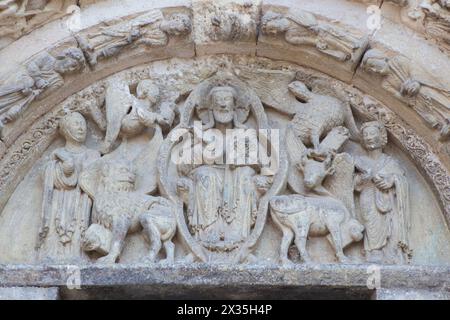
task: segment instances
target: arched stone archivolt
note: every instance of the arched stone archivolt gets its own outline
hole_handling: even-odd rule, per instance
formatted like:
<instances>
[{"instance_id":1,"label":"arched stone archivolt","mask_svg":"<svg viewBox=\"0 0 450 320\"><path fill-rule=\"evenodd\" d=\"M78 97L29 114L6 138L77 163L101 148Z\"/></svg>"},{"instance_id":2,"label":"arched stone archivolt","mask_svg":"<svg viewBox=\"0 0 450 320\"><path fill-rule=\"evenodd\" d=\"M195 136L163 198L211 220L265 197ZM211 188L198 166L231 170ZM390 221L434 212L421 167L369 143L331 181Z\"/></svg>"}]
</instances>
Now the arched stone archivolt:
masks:
<instances>
[{"instance_id":1,"label":"arched stone archivolt","mask_svg":"<svg viewBox=\"0 0 450 320\"><path fill-rule=\"evenodd\" d=\"M2 132L0 143L0 208L4 208L20 183L59 136L58 126L60 121L69 110L81 113L98 132L107 129L102 115L108 88L115 77L128 83L130 94L135 95L139 82L146 79L155 80L151 71L175 65L185 66L190 64L205 71L189 74L168 73L175 79L176 88L160 88L162 98L178 106L182 105L195 87L218 72L226 71L247 85L259 98L267 110L275 110L285 116L293 116L292 105L303 99L287 87L295 81L302 83L314 94L332 97L350 106L358 121L358 126L365 121L381 121L389 132L389 140L410 158L432 190L448 225L450 221L450 156L448 139L450 135L450 85L446 76L450 67L444 40L413 40L423 44L418 53L405 52L396 42L410 30L391 19L376 33L372 33L364 23L367 17L366 6L347 1L339 8L340 1L319 1L315 4L307 3L294 4L290 1L176 1L164 8L154 8L144 11L135 8L120 17L103 18L99 24L89 21L86 28L55 40L53 45L21 61L20 70L5 79L0 89ZM351 8L365 16L354 21L342 16L343 11ZM257 81L258 77L275 85L276 90L267 88ZM0 52L6 57L14 47L13 43ZM390 39L385 34L396 28L402 29ZM249 245L245 259L255 248L257 240ZM422 61L432 58L434 63L429 67ZM38 29L27 36L32 38L35 32L46 32ZM189 79L182 87L180 79ZM423 58L417 58L423 52L427 53ZM170 84L168 79L160 82ZM326 10L327 6L336 10Z\"/></svg>"},{"instance_id":2,"label":"arched stone archivolt","mask_svg":"<svg viewBox=\"0 0 450 320\"><path fill-rule=\"evenodd\" d=\"M102 2L82 10L81 21L82 30L50 37L49 31L39 29L5 48L0 53L3 60L13 62L4 66L0 72L2 81L8 90L29 73L28 69L45 68L51 66L38 65L44 63L46 53L56 58L67 54L66 49L78 47L83 50L86 60L84 70L60 70L66 84L60 88L37 88L34 99L27 95L18 104L32 105L14 125L2 117L4 125L1 151L10 145L28 127L38 118L69 95L106 76L133 66L152 61L175 57L190 57L216 53L247 54L289 61L321 71L343 81L351 83L382 101L414 127L433 146L444 162L449 163L447 138L448 134L448 57L432 43L418 37L412 37L411 30L386 14L382 21L382 28L373 34L367 27L367 4L362 5L349 1L322 0L315 3L294 4L287 1L273 3L265 1L207 4L202 1L180 1L164 8L145 11L130 4L128 11L124 10L120 19L112 14L114 6L110 4L111 19L95 17L95 7L107 4ZM34 33L39 38L50 38L49 46L45 48L40 44L23 49L33 38ZM366 64L374 61L381 64L384 60L387 64L381 71L371 70ZM67 29L66 19L51 28ZM342 14L352 10L357 18L351 19ZM409 80L409 91L400 86ZM415 50L409 50L408 43L415 47L420 46ZM18 114L14 113L6 118L16 118ZM390 80L400 83L397 88ZM32 79L27 78L26 84L31 84ZM299 33L304 33L303 38L295 35ZM371 53L363 59L366 52Z\"/></svg>"}]
</instances>

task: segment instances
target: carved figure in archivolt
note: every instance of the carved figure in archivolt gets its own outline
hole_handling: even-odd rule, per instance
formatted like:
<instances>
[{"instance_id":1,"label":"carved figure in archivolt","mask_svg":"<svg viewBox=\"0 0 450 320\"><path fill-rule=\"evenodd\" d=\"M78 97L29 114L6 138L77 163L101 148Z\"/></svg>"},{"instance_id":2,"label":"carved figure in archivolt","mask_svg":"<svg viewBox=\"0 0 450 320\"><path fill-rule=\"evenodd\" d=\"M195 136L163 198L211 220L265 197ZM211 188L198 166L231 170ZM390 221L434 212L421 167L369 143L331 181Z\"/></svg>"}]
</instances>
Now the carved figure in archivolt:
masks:
<instances>
[{"instance_id":1,"label":"carved figure in archivolt","mask_svg":"<svg viewBox=\"0 0 450 320\"><path fill-rule=\"evenodd\" d=\"M306 11L292 10L286 14L282 14L270 11L265 14L262 19L262 32L267 35L272 35L274 36L282 34L287 42L293 45L298 46L312 47L325 54L339 61L356 61L359 51L364 50L367 44L367 39L363 37L358 37L335 26L318 21L314 15Z\"/></svg>"},{"instance_id":2,"label":"carved figure in archivolt","mask_svg":"<svg viewBox=\"0 0 450 320\"><path fill-rule=\"evenodd\" d=\"M392 58L388 58L384 53L376 49L373 49L368 51L364 57L362 64L364 70L383 76L382 87L398 99L414 109L430 128L441 130L440 139L445 140L449 138L445 128L450 115L450 90L445 88L435 79L424 70L412 65L408 59L402 56L396 56Z\"/></svg>"},{"instance_id":3,"label":"carved figure in archivolt","mask_svg":"<svg viewBox=\"0 0 450 320\"><path fill-rule=\"evenodd\" d=\"M431 36L431 37L443 42L444 47L450 50L450 1L446 0L423 0L420 5L425 14L424 25L426 33Z\"/></svg>"},{"instance_id":4,"label":"carved figure in archivolt","mask_svg":"<svg viewBox=\"0 0 450 320\"><path fill-rule=\"evenodd\" d=\"M17 39L25 33L30 31L54 19L61 17L68 13L67 10L71 5L76 5L76 0L0 0L0 38L3 37Z\"/></svg>"},{"instance_id":5,"label":"carved figure in archivolt","mask_svg":"<svg viewBox=\"0 0 450 320\"><path fill-rule=\"evenodd\" d=\"M191 31L191 22L189 17L184 14L174 14L165 20L161 10L153 10L130 20L126 20L122 22L101 27L100 31L89 33L86 36L78 35L76 37L81 49L85 52L89 64L93 66L97 64L98 60L112 57L118 54L124 49L133 45L144 45L150 47L159 47L167 45L170 35L175 36L185 35Z\"/></svg>"},{"instance_id":6,"label":"carved figure in archivolt","mask_svg":"<svg viewBox=\"0 0 450 320\"><path fill-rule=\"evenodd\" d=\"M3 126L8 123L15 121L34 100L43 98L64 85L64 80L63 75L79 71L84 68L84 57L82 52L77 48L70 48L65 50L55 57L47 53L42 53L28 64L26 68L26 72L17 75L5 84L0 87L0 133Z\"/></svg>"},{"instance_id":7,"label":"carved figure in archivolt","mask_svg":"<svg viewBox=\"0 0 450 320\"><path fill-rule=\"evenodd\" d=\"M52 153L50 161L46 167L44 177L44 187L42 207L42 219L37 246L40 260L50 262L73 263L87 261L81 247L81 240L90 223L92 200L80 187L80 176L85 168L98 159L101 155L96 151L86 148L83 144L86 138L86 121L80 113L70 113L62 118L60 122L60 131L66 141L66 146L57 149Z\"/></svg>"},{"instance_id":8,"label":"carved figure in archivolt","mask_svg":"<svg viewBox=\"0 0 450 320\"><path fill-rule=\"evenodd\" d=\"M368 261L375 262L400 263L407 263L411 253L408 240L410 227L409 196L409 187L405 173L398 162L383 152L383 147L388 143L387 131L379 121L365 123L362 127L362 142L367 154L356 158L356 166L355 189L359 196L359 202L361 207L362 221L365 227L364 247Z\"/></svg>"}]
</instances>

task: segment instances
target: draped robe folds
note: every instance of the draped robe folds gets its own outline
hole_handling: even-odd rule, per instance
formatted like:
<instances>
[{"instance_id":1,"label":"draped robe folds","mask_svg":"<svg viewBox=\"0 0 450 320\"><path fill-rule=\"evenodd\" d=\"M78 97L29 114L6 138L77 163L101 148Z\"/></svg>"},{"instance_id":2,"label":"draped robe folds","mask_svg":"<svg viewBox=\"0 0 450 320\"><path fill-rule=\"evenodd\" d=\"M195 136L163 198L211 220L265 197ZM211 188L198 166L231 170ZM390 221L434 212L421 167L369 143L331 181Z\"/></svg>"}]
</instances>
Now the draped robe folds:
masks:
<instances>
[{"instance_id":1,"label":"draped robe folds","mask_svg":"<svg viewBox=\"0 0 450 320\"><path fill-rule=\"evenodd\" d=\"M74 263L87 261L87 257L81 247L81 242L83 234L90 224L92 201L80 188L78 181L79 176L83 169L101 156L94 150L85 149L80 153L73 153L61 148L54 153L52 159L48 164L45 171L44 193L42 209L42 227L48 230L46 237L40 240L39 255L39 259L43 261L63 263ZM74 163L75 169L71 175L66 175L63 170L61 161L55 156L59 151L70 157Z\"/></svg>"},{"instance_id":2,"label":"draped robe folds","mask_svg":"<svg viewBox=\"0 0 450 320\"><path fill-rule=\"evenodd\" d=\"M22 110L26 108L36 97L36 93L31 90L34 84L34 81L31 77L23 75L18 83L8 84L0 87L0 116L12 115L18 113ZM30 90L28 93L23 92L28 89Z\"/></svg>"},{"instance_id":3,"label":"draped robe folds","mask_svg":"<svg viewBox=\"0 0 450 320\"><path fill-rule=\"evenodd\" d=\"M224 199L225 203L231 204L229 219L229 237L235 241L240 241L248 237L256 218L257 210L257 195L253 178L255 175L255 171L253 168L246 166L242 166L226 170L225 179L225 186L232 186Z\"/></svg>"},{"instance_id":4,"label":"draped robe folds","mask_svg":"<svg viewBox=\"0 0 450 320\"><path fill-rule=\"evenodd\" d=\"M303 45L316 47L319 50L326 54L331 56L340 61L345 61L350 57L354 48L358 48L357 40L353 37L335 30L325 25L319 24L314 17L307 15L299 14L301 15L289 15L288 18L294 24L286 31L286 41L294 45Z\"/></svg>"},{"instance_id":5,"label":"draped robe folds","mask_svg":"<svg viewBox=\"0 0 450 320\"><path fill-rule=\"evenodd\" d=\"M192 217L190 220L190 226L194 233L197 240L208 242L215 242L219 241L232 242L241 241L248 237L252 226L256 217L257 203L257 195L255 186L252 179L255 174L255 170L248 166L240 166L232 168L227 165L203 165L193 170L191 174L193 178L192 202Z\"/></svg>"},{"instance_id":6,"label":"draped robe folds","mask_svg":"<svg viewBox=\"0 0 450 320\"><path fill-rule=\"evenodd\" d=\"M429 0L423 2L428 5L428 15L427 13L424 21L425 25L425 29L427 33L436 38L441 39L449 45L450 45L450 10L443 7L435 1Z\"/></svg>"},{"instance_id":7,"label":"draped robe folds","mask_svg":"<svg viewBox=\"0 0 450 320\"><path fill-rule=\"evenodd\" d=\"M394 183L392 188L386 191L378 189L371 179L361 179L356 185L356 191L360 193L359 198L363 223L365 227L365 231L364 246L366 251L380 250L384 252L386 258L395 260L391 262L401 263L405 262L409 249L408 232L410 228L408 183L404 173L397 162L387 155L383 155L380 159L374 160L364 157L357 159L356 163L358 170L363 172L372 171L372 178L378 175L386 178L393 177Z\"/></svg>"},{"instance_id":8,"label":"draped robe folds","mask_svg":"<svg viewBox=\"0 0 450 320\"><path fill-rule=\"evenodd\" d=\"M219 240L221 229L219 218L220 210L222 203L222 195L224 186L223 175L223 168L217 167L202 166L194 170L193 175L193 184L194 190L192 190L194 200L192 211L192 217L190 223L195 235L198 240L209 242L214 242Z\"/></svg>"},{"instance_id":9,"label":"draped robe folds","mask_svg":"<svg viewBox=\"0 0 450 320\"><path fill-rule=\"evenodd\" d=\"M116 51L127 45L131 44L130 39L130 34L135 30L139 30L140 38L144 40L145 44L152 47L163 46L167 44L168 38L166 34L159 28L160 23L163 18L162 14L158 11L153 11L136 18L132 20L128 23L115 25L103 28L99 33L88 35L92 48L96 51L103 52L107 56L115 55Z\"/></svg>"},{"instance_id":10,"label":"draped robe folds","mask_svg":"<svg viewBox=\"0 0 450 320\"><path fill-rule=\"evenodd\" d=\"M48 95L53 91L63 86L64 81L61 75L54 70L56 59L48 54L42 54L27 65L27 74L23 74L15 81L0 87L0 114L1 118L9 116L14 118L29 106L34 100L43 98ZM45 89L45 96L43 92Z\"/></svg>"}]
</instances>

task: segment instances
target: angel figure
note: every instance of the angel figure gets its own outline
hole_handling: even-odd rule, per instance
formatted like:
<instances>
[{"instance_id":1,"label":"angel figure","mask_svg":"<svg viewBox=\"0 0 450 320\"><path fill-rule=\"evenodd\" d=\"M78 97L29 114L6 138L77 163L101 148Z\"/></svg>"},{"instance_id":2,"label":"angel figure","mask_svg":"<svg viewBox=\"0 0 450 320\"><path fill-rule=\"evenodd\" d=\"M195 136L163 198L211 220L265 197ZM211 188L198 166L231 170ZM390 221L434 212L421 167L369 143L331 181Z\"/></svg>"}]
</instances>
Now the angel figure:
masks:
<instances>
[{"instance_id":1,"label":"angel figure","mask_svg":"<svg viewBox=\"0 0 450 320\"><path fill-rule=\"evenodd\" d=\"M402 56L397 56L388 60L385 54L376 49L372 49L367 52L363 59L362 65L365 70L383 76L382 87L389 92L396 98L405 103L416 111L430 128L442 130L445 125L444 122L449 117L450 107L450 90L444 88L424 70L418 69L413 66L408 59Z\"/></svg>"},{"instance_id":2,"label":"angel figure","mask_svg":"<svg viewBox=\"0 0 450 320\"><path fill-rule=\"evenodd\" d=\"M90 65L96 65L99 59L112 57L116 55L125 48L133 44L143 44L151 46L163 46L167 44L168 38L165 32L160 29L161 22L164 18L160 10L154 10L139 16L129 21L122 22L114 25L102 27L100 32L88 34L86 37L77 35L76 37L81 49L85 52Z\"/></svg>"},{"instance_id":3,"label":"angel figure","mask_svg":"<svg viewBox=\"0 0 450 320\"><path fill-rule=\"evenodd\" d=\"M128 84L124 82L113 83L107 88L105 101L107 126L105 140L101 152L105 154L110 152L119 136L126 138L135 136L143 132L144 128L159 126L165 129L171 126L175 116L171 106L167 103L162 103L159 107L159 111L157 112L157 105L160 96L159 89L151 80L143 80L138 83L136 90L136 96L132 95Z\"/></svg>"},{"instance_id":4,"label":"angel figure","mask_svg":"<svg viewBox=\"0 0 450 320\"><path fill-rule=\"evenodd\" d=\"M377 121L364 123L362 127L363 138L362 142L367 154L356 158L356 168L355 189L359 194L359 200L363 223L365 227L364 247L366 252L366 258L372 262L406 263L410 257L411 251L409 247L408 234L410 229L409 190L407 179L404 171L395 160L383 152L383 147L388 143L387 132L383 124Z\"/></svg>"},{"instance_id":5,"label":"angel figure","mask_svg":"<svg viewBox=\"0 0 450 320\"><path fill-rule=\"evenodd\" d=\"M89 226L92 206L92 201L87 194L82 191L79 184L79 177L85 168L100 158L100 154L96 151L89 149L83 145L86 138L86 121L80 113L71 113L60 119L60 132L66 140L66 145L62 148L57 149L52 153L50 162L46 165L42 209L42 220L37 247L40 260L47 262L70 263L85 262L87 257L81 249L81 242L83 234Z\"/></svg>"},{"instance_id":6,"label":"angel figure","mask_svg":"<svg viewBox=\"0 0 450 320\"><path fill-rule=\"evenodd\" d=\"M421 3L421 7L425 12L426 17L424 21L425 27L426 32L431 36L437 39L442 40L447 47L450 48L450 1L446 0L425 0Z\"/></svg>"},{"instance_id":7,"label":"angel figure","mask_svg":"<svg viewBox=\"0 0 450 320\"><path fill-rule=\"evenodd\" d=\"M339 61L347 61L352 58L354 51L362 47L363 43L351 34L343 32L338 29L319 22L313 14L303 11L298 11L290 12L285 15L269 11L264 16L262 20L262 29L265 34L272 35L284 34L286 41L292 45L301 46L307 46L314 47L321 52Z\"/></svg>"},{"instance_id":8,"label":"angel figure","mask_svg":"<svg viewBox=\"0 0 450 320\"><path fill-rule=\"evenodd\" d=\"M68 48L55 57L45 52L41 54L30 62L26 68L26 73L22 74L19 78L0 86L0 135L4 125L16 120L33 101L43 98L47 95L63 86L64 82L63 75L72 73L80 70L84 68L85 62L82 52L77 48Z\"/></svg>"}]
</instances>

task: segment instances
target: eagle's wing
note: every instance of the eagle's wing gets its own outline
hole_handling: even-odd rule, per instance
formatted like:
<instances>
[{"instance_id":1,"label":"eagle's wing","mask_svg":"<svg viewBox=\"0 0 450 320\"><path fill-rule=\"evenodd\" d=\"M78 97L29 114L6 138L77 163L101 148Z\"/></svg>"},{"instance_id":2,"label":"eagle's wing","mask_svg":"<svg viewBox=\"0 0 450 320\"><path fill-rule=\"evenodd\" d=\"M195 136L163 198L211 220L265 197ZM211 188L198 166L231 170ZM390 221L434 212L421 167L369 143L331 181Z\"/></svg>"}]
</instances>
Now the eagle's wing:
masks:
<instances>
[{"instance_id":1,"label":"eagle's wing","mask_svg":"<svg viewBox=\"0 0 450 320\"><path fill-rule=\"evenodd\" d=\"M292 115L297 112L297 106L301 104L296 99L293 94L289 91L288 86L291 82L295 80L295 72L291 71L271 70L252 70L246 67L239 67L237 74L239 78L249 84L264 104L286 114Z\"/></svg>"},{"instance_id":2,"label":"eagle's wing","mask_svg":"<svg viewBox=\"0 0 450 320\"><path fill-rule=\"evenodd\" d=\"M335 174L327 178L324 183L324 187L332 194L338 199L342 201L349 211L352 217L346 217L346 221L351 218L356 218L355 209L353 181L355 166L353 158L349 154L345 153L341 153L336 155L333 163L335 170Z\"/></svg>"},{"instance_id":3,"label":"eagle's wing","mask_svg":"<svg viewBox=\"0 0 450 320\"><path fill-rule=\"evenodd\" d=\"M86 194L93 199L95 199L95 196L99 190L100 186L101 176L102 169L104 162L101 158L90 165L81 172L79 179L79 183L80 187Z\"/></svg>"},{"instance_id":4,"label":"eagle's wing","mask_svg":"<svg viewBox=\"0 0 450 320\"><path fill-rule=\"evenodd\" d=\"M127 83L123 82L119 82L115 83L111 83L108 87L106 91L105 103L107 128L105 138L105 144L104 149L109 152L119 135L122 121L126 115L132 108L134 98L131 94Z\"/></svg>"},{"instance_id":5,"label":"eagle's wing","mask_svg":"<svg viewBox=\"0 0 450 320\"><path fill-rule=\"evenodd\" d=\"M298 194L305 194L305 188L303 182L304 178L300 170L297 169L296 164L301 162L302 159L305 154L307 149L301 140L295 135L291 125L289 125L286 130L285 139L286 147L288 155L289 161L289 171L288 184L293 191Z\"/></svg>"}]
</instances>

